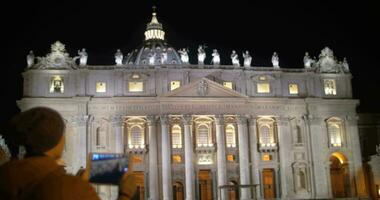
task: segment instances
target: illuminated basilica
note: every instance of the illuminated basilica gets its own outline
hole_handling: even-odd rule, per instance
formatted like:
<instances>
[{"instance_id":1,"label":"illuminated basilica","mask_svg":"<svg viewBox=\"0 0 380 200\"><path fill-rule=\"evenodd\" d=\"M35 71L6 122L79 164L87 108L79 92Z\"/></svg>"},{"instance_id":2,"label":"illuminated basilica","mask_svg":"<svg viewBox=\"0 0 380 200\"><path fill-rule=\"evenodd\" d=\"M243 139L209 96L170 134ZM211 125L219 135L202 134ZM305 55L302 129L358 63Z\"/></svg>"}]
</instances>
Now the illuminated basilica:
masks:
<instances>
[{"instance_id":1,"label":"illuminated basilica","mask_svg":"<svg viewBox=\"0 0 380 200\"><path fill-rule=\"evenodd\" d=\"M221 65L219 52L215 49L209 55L201 44L196 53L198 63L190 63L188 49L176 49L168 44L163 27L154 12L151 21L147 24L144 43L138 48L125 55L119 50L115 51L115 65L88 65L86 48L78 51L78 56L72 57L66 52L65 45L57 41L46 56L34 58L32 50L27 57L28 65L23 74L24 82L24 96L18 103L22 111L37 106L46 106L59 110L67 124L64 158L68 172L75 173L81 167L86 167L86 156L92 152L115 153L130 153L134 162L134 173L138 187L139 198L155 200L264 199L317 199L366 197L358 132L356 108L359 102L352 98L351 76L346 59L338 62L331 49L325 47L316 59L305 53L303 68L280 68L279 55L274 51L270 66L254 66L248 51L244 51L241 59L234 50L229 58L231 65ZM94 185L102 199L116 199L118 194L117 186Z\"/></svg>"}]
</instances>

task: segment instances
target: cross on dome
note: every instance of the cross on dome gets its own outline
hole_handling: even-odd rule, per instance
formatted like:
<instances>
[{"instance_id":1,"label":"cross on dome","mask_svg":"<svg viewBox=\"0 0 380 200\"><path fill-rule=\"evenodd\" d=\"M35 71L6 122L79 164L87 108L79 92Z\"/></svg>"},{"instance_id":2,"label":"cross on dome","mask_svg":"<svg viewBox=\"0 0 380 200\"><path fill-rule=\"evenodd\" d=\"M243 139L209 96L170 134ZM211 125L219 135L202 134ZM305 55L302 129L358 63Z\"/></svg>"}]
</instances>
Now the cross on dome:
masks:
<instances>
[{"instance_id":1,"label":"cross on dome","mask_svg":"<svg viewBox=\"0 0 380 200\"><path fill-rule=\"evenodd\" d=\"M165 40L165 33L163 30L162 24L160 23L159 22L157 18L156 7L154 6L151 8L153 9L151 22L147 24L147 28L144 34L145 36L145 40Z\"/></svg>"}]
</instances>

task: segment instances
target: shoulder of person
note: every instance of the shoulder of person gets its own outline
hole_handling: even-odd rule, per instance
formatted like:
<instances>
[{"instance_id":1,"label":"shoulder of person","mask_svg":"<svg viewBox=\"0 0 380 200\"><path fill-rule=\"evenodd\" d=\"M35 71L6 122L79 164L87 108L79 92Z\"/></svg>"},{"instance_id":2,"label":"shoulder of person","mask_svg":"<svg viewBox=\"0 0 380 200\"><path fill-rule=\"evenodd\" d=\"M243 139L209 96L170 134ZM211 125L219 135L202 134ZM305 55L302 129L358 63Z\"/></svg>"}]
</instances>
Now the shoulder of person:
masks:
<instances>
[{"instance_id":1,"label":"shoulder of person","mask_svg":"<svg viewBox=\"0 0 380 200\"><path fill-rule=\"evenodd\" d=\"M73 199L100 200L93 187L89 182L84 181L79 177L66 174L58 173L53 173L48 177L46 178L40 186L40 189L52 194L52 196L57 197L56 199Z\"/></svg>"}]
</instances>

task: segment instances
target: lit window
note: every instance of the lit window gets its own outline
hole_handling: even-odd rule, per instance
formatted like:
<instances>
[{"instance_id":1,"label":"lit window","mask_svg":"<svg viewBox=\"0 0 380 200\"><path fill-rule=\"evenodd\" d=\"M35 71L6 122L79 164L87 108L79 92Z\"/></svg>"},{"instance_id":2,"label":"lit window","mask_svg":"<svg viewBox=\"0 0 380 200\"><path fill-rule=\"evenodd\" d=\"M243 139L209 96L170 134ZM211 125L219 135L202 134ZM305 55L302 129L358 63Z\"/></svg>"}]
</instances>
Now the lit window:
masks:
<instances>
[{"instance_id":1,"label":"lit window","mask_svg":"<svg viewBox=\"0 0 380 200\"><path fill-rule=\"evenodd\" d=\"M50 89L50 93L63 93L64 91L64 82L62 77L60 76L56 76L51 79Z\"/></svg>"},{"instance_id":2,"label":"lit window","mask_svg":"<svg viewBox=\"0 0 380 200\"><path fill-rule=\"evenodd\" d=\"M211 142L211 137L210 133L209 126L205 125L206 124L202 124L198 126L197 131L197 146L200 147L206 147L213 146Z\"/></svg>"},{"instance_id":3,"label":"lit window","mask_svg":"<svg viewBox=\"0 0 380 200\"><path fill-rule=\"evenodd\" d=\"M97 82L96 85L96 92L99 93L105 93L106 91L106 83L104 82Z\"/></svg>"},{"instance_id":4,"label":"lit window","mask_svg":"<svg viewBox=\"0 0 380 200\"><path fill-rule=\"evenodd\" d=\"M271 157L271 155L267 154L263 154L262 159L264 161L268 161L272 160Z\"/></svg>"},{"instance_id":5,"label":"lit window","mask_svg":"<svg viewBox=\"0 0 380 200\"><path fill-rule=\"evenodd\" d=\"M129 139L129 147L132 148L143 148L145 147L144 140L144 136L143 129L141 127L137 126L133 126L130 130Z\"/></svg>"},{"instance_id":6,"label":"lit window","mask_svg":"<svg viewBox=\"0 0 380 200\"><path fill-rule=\"evenodd\" d=\"M143 82L129 82L128 87L129 85L129 92L142 92L143 90Z\"/></svg>"},{"instance_id":7,"label":"lit window","mask_svg":"<svg viewBox=\"0 0 380 200\"><path fill-rule=\"evenodd\" d=\"M232 125L230 124L226 126L226 143L227 147L236 147L236 142L235 131L235 127Z\"/></svg>"},{"instance_id":8,"label":"lit window","mask_svg":"<svg viewBox=\"0 0 380 200\"><path fill-rule=\"evenodd\" d=\"M176 125L172 126L172 148L182 148L182 144L181 131L181 127L179 125Z\"/></svg>"},{"instance_id":9,"label":"lit window","mask_svg":"<svg viewBox=\"0 0 380 200\"><path fill-rule=\"evenodd\" d=\"M182 159L183 158L179 155L173 155L172 158L173 163L181 163Z\"/></svg>"},{"instance_id":10,"label":"lit window","mask_svg":"<svg viewBox=\"0 0 380 200\"><path fill-rule=\"evenodd\" d=\"M259 121L259 138L260 146L263 147L276 147L276 143L274 133L273 121L268 119L263 119Z\"/></svg>"},{"instance_id":11,"label":"lit window","mask_svg":"<svg viewBox=\"0 0 380 200\"><path fill-rule=\"evenodd\" d=\"M336 95L336 83L334 79L325 79L324 82L324 89L325 95Z\"/></svg>"},{"instance_id":12,"label":"lit window","mask_svg":"<svg viewBox=\"0 0 380 200\"><path fill-rule=\"evenodd\" d=\"M143 162L142 161L142 157L137 155L133 155L132 159L134 164L139 163Z\"/></svg>"},{"instance_id":13,"label":"lit window","mask_svg":"<svg viewBox=\"0 0 380 200\"><path fill-rule=\"evenodd\" d=\"M233 85L232 82L223 82L223 86L229 88L229 89L233 89Z\"/></svg>"},{"instance_id":14,"label":"lit window","mask_svg":"<svg viewBox=\"0 0 380 200\"><path fill-rule=\"evenodd\" d=\"M259 79L261 81L266 81L268 79L264 76L260 76Z\"/></svg>"},{"instance_id":15,"label":"lit window","mask_svg":"<svg viewBox=\"0 0 380 200\"><path fill-rule=\"evenodd\" d=\"M289 94L298 94L298 85L296 84L289 84Z\"/></svg>"},{"instance_id":16,"label":"lit window","mask_svg":"<svg viewBox=\"0 0 380 200\"><path fill-rule=\"evenodd\" d=\"M341 121L334 118L327 121L328 125L328 130L330 141L330 145L333 147L341 147L342 145L342 125Z\"/></svg>"},{"instance_id":17,"label":"lit window","mask_svg":"<svg viewBox=\"0 0 380 200\"><path fill-rule=\"evenodd\" d=\"M257 83L257 93L270 93L270 84L268 83Z\"/></svg>"},{"instance_id":18,"label":"lit window","mask_svg":"<svg viewBox=\"0 0 380 200\"><path fill-rule=\"evenodd\" d=\"M132 75L132 79L139 79L140 77L140 75L135 73L133 74Z\"/></svg>"},{"instance_id":19,"label":"lit window","mask_svg":"<svg viewBox=\"0 0 380 200\"><path fill-rule=\"evenodd\" d=\"M232 162L234 162L235 158L235 156L231 154L228 154L227 157L227 161Z\"/></svg>"},{"instance_id":20,"label":"lit window","mask_svg":"<svg viewBox=\"0 0 380 200\"><path fill-rule=\"evenodd\" d=\"M180 87L181 85L180 81L171 81L170 88L170 90L174 90Z\"/></svg>"}]
</instances>

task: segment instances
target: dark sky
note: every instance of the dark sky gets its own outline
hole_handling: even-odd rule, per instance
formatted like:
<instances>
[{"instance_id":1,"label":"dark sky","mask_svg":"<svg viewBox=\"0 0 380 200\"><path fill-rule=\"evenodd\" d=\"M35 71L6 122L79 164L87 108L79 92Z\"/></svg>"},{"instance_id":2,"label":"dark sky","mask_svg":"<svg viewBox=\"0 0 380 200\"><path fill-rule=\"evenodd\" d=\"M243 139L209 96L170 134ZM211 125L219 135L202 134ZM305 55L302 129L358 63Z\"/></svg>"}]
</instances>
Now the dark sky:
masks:
<instances>
[{"instance_id":1,"label":"dark sky","mask_svg":"<svg viewBox=\"0 0 380 200\"><path fill-rule=\"evenodd\" d=\"M327 46L333 49L339 61L347 57L353 76L354 97L361 100L360 112L380 112L380 94L379 36L380 13L375 1L271 1L267 0L225 1L148 1L136 0L108 1L14 1L2 8L1 16L2 48L2 65L1 92L3 105L0 114L1 122L18 111L15 101L22 97L22 81L21 74L26 65L25 57L29 50L34 50L36 56L43 56L49 52L51 43L58 40L64 43L69 53L74 56L79 48L86 48L89 55L89 64L113 64L113 55L118 47L126 54L141 44L146 24L150 19L152 3L158 6L158 18L165 28L167 41L176 48L189 47L194 61L197 44L207 44L209 52L216 47L222 54L222 63L229 64L229 53L234 49L238 51L249 50L253 55L253 65L271 66L270 58L274 50L279 53L281 67L298 68L303 66L303 56L306 50L314 56L318 56L321 49Z\"/></svg>"}]
</instances>

